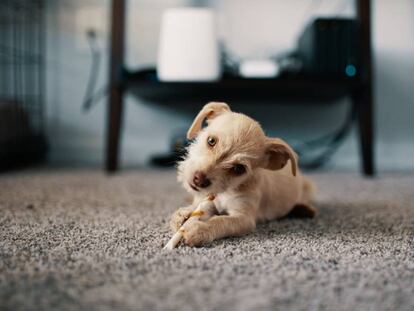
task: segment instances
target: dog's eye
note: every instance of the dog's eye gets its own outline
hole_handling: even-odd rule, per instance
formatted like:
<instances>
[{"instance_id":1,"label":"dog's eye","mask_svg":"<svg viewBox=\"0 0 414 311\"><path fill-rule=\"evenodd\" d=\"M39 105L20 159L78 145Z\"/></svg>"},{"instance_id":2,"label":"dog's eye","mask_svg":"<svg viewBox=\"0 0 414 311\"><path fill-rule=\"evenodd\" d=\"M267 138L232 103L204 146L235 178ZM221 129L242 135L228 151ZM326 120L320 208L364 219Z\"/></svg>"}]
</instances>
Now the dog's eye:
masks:
<instances>
[{"instance_id":1,"label":"dog's eye","mask_svg":"<svg viewBox=\"0 0 414 311\"><path fill-rule=\"evenodd\" d=\"M216 145L217 141L217 138L212 136L209 136L207 139L207 141L208 145L212 147Z\"/></svg>"},{"instance_id":2,"label":"dog's eye","mask_svg":"<svg viewBox=\"0 0 414 311\"><path fill-rule=\"evenodd\" d=\"M241 175L245 173L246 171L246 167L244 165L240 164L236 164L231 168L231 172L235 174L236 175Z\"/></svg>"}]
</instances>

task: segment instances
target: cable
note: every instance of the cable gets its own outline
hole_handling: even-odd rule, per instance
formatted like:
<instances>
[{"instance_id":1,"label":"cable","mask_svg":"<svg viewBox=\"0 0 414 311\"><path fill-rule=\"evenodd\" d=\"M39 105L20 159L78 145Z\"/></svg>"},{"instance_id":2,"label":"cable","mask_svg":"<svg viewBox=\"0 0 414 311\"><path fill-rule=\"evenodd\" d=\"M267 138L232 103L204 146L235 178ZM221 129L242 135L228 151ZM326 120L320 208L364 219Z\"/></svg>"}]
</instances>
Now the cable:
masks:
<instances>
[{"instance_id":1,"label":"cable","mask_svg":"<svg viewBox=\"0 0 414 311\"><path fill-rule=\"evenodd\" d=\"M98 77L101 60L101 51L98 45L97 40L96 32L92 29L87 31L87 38L89 45L92 59L88 81L82 106L83 111L87 111L102 98L106 95L107 90L106 86L102 88L94 94Z\"/></svg>"},{"instance_id":2,"label":"cable","mask_svg":"<svg viewBox=\"0 0 414 311\"><path fill-rule=\"evenodd\" d=\"M294 149L297 151L298 155L304 157L306 160L306 155L311 151L322 148L323 148L324 146L325 150L317 156L312 159L303 161L301 165L302 167L311 169L320 167L324 165L338 149L348 135L352 127L353 122L356 116L356 109L355 105L351 105L347 116L345 120L343 125L338 129L331 133L310 141L302 143L302 146L294 146Z\"/></svg>"}]
</instances>

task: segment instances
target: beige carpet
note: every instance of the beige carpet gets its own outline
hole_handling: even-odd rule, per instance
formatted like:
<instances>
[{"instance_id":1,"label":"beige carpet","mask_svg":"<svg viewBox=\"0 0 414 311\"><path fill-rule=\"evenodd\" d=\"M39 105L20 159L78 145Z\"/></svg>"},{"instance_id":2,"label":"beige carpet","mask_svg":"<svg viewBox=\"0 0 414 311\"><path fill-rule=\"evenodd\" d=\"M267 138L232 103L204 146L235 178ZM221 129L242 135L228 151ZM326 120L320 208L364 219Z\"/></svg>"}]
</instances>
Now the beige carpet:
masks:
<instances>
[{"instance_id":1,"label":"beige carpet","mask_svg":"<svg viewBox=\"0 0 414 311\"><path fill-rule=\"evenodd\" d=\"M35 171L0 176L0 310L357 310L414 310L414 176L386 175L374 180L361 179L357 174L332 173L314 175L319 191L318 202L319 216L312 220L287 219L259 226L255 233L242 238L231 238L218 241L207 247L196 249L186 247L170 252L160 249L170 236L167 224L169 216L185 198L185 194L176 183L174 172L147 171L126 173L108 178L98 171L44 172Z\"/></svg>"}]
</instances>

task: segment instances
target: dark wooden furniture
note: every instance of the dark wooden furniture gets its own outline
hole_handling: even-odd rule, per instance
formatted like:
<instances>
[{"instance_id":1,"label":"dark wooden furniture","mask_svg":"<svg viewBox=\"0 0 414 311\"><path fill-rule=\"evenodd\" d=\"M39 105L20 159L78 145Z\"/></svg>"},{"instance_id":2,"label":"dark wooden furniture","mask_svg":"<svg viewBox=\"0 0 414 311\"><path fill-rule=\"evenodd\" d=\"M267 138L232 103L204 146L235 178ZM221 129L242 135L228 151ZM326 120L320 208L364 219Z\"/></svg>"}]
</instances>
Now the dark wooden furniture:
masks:
<instances>
[{"instance_id":1,"label":"dark wooden furniture","mask_svg":"<svg viewBox=\"0 0 414 311\"><path fill-rule=\"evenodd\" d=\"M112 0L111 50L110 61L110 91L108 105L108 116L106 162L106 171L111 172L118 170L119 160L120 137L122 125L123 97L126 90L130 90L139 97L150 100L165 101L189 98L203 102L214 99L228 100L239 98L265 99L275 101L285 100L296 101L330 101L349 96L356 107L361 149L362 167L363 172L369 176L374 175L373 98L371 37L370 0L356 0L357 12L357 19L359 23L359 49L361 64L360 76L353 78L317 78L313 77L285 75L272 79L247 79L226 75L218 82L205 83L201 82L185 83L181 82L167 83L158 81L154 70L143 70L136 72L129 72L124 65L125 0Z\"/></svg>"}]
</instances>

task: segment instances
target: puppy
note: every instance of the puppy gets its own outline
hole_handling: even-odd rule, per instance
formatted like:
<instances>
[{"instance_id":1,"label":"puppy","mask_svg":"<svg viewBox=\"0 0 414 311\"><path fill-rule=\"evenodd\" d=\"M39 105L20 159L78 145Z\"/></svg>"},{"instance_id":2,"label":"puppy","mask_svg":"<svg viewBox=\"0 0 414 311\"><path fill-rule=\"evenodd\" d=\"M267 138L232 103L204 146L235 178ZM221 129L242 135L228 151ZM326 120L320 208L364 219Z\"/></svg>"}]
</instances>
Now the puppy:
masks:
<instances>
[{"instance_id":1,"label":"puppy","mask_svg":"<svg viewBox=\"0 0 414 311\"><path fill-rule=\"evenodd\" d=\"M204 222L198 221L191 224L184 233L184 243L190 246L199 246L224 237L244 235L254 230L257 222L269 221L283 217L292 212L300 216L313 217L316 211L311 204L313 193L312 183L300 174L297 164L297 155L282 139L266 137L259 123L244 114L232 112L226 103L212 102L204 106L196 117L187 134L188 140L196 139L189 147L187 157L178 164L178 180L193 196L193 204L179 209L173 214L170 223L171 228L175 233L195 209L200 201L210 194L216 195L214 202L219 214ZM202 129L202 123L207 120L207 126Z\"/></svg>"}]
</instances>

